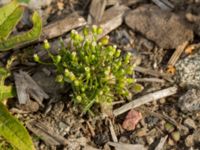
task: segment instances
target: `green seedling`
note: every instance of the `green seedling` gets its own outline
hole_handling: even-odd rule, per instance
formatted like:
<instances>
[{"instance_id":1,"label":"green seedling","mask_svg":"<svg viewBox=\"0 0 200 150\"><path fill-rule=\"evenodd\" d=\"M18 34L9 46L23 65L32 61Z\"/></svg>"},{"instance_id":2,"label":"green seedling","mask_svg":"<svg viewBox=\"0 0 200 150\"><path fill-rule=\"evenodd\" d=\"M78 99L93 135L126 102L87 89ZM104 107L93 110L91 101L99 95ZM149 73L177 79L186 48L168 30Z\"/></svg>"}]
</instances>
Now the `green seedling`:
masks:
<instances>
[{"instance_id":1,"label":"green seedling","mask_svg":"<svg viewBox=\"0 0 200 150\"><path fill-rule=\"evenodd\" d=\"M47 40L44 43L44 47L47 51L51 59L53 64L57 70L57 75L56 80L61 83L68 83L71 85L73 93L72 94L72 99L75 104L79 104L83 107L83 112L89 111L91 107L95 104L112 104L112 100L113 101L118 98L118 96L130 97L132 94L129 89L134 89L136 93L142 90L142 86L136 83L135 79L132 77L134 72L134 63L132 60L132 55L129 51L124 55L122 55L122 51L115 46L108 44L109 40L107 36L98 41L97 36L103 32L101 27L93 26L91 30L87 27L83 28L82 34L78 34L75 30L71 31L70 37L70 41L66 48L62 42L62 47L59 51L57 55L52 54L49 49L50 49L50 45ZM42 63L39 57L35 53L34 58L36 62Z\"/></svg>"}]
</instances>

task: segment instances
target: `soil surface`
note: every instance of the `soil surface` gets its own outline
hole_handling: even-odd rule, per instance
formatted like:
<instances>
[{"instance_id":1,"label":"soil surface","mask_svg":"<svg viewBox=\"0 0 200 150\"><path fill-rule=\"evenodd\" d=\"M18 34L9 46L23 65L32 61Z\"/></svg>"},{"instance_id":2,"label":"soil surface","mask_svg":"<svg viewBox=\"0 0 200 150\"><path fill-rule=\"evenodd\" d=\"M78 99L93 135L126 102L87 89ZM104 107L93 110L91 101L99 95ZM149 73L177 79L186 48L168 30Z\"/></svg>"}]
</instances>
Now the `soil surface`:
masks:
<instances>
[{"instance_id":1,"label":"soil surface","mask_svg":"<svg viewBox=\"0 0 200 150\"><path fill-rule=\"evenodd\" d=\"M92 10L92 0L43 0L40 4L33 0L30 5L30 9L35 9L39 11L43 19L43 27L58 21L69 15L76 13L85 19L88 24L95 23L98 25L106 11L113 7L126 6L126 12L120 16L123 20L120 24L107 34L110 38L110 42L116 45L125 52L129 51L133 53L137 66L147 69L144 71L135 69L135 77L144 88L142 92L135 94L131 100L119 99L119 103L113 104L113 107L102 110L95 106L94 112L99 112L95 116L87 115L83 115L79 108L74 105L70 97L70 87L60 85L55 82L55 72L54 68L44 65L40 65L34 62L32 57L35 52L40 52L41 43L38 42L19 49L0 54L1 60L1 64L5 64L9 56L16 55L18 59L13 63L12 72L18 74L20 70L26 72L47 95L43 95L41 105L36 99L31 99L29 104L25 105L20 105L17 98L8 103L9 110L13 114L25 124L32 137L37 150L113 150L135 150L139 149L158 150L200 150L200 58L200 0L194 0L112 0L96 0L98 4L96 9ZM117 116L112 115L113 111L129 102L148 94L164 89L169 87L177 87L177 92L169 96L160 98L144 104ZM28 11L18 26L15 32L26 30L31 27L31 23L27 18L32 11ZM177 56L178 60L171 64L169 61L175 52L184 42L188 43L181 55ZM58 41L60 37L68 38L69 32L60 35L50 40L53 45ZM109 26L114 27L115 23L110 22ZM15 78L9 79L16 84ZM77 31L83 28L76 26ZM112 141L116 143L120 145L113 145ZM3 0L0 4L8 2ZM185 50L192 49L189 53ZM132 122L126 120L132 118Z\"/></svg>"}]
</instances>

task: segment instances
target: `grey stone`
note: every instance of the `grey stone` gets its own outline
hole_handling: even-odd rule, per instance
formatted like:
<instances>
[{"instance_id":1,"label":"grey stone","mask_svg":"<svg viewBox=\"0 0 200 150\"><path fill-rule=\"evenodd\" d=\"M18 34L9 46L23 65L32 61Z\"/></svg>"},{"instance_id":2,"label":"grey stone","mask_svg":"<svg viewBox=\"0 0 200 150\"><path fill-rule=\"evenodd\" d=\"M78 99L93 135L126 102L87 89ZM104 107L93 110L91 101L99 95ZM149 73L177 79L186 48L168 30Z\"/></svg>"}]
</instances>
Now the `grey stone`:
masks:
<instances>
[{"instance_id":1,"label":"grey stone","mask_svg":"<svg viewBox=\"0 0 200 150\"><path fill-rule=\"evenodd\" d=\"M191 89L189 90L179 98L178 105L180 109L184 112L188 112L199 111L200 109L200 90L196 89Z\"/></svg>"},{"instance_id":2,"label":"grey stone","mask_svg":"<svg viewBox=\"0 0 200 150\"><path fill-rule=\"evenodd\" d=\"M193 32L186 24L185 20L182 19L177 15L171 12L162 10L157 7L153 5L142 5L136 9L128 13L128 14L125 19L126 24L135 31L137 31L144 35L150 40L154 41L159 47L166 49L176 48L179 45L186 41L191 41L193 38Z\"/></svg>"},{"instance_id":3,"label":"grey stone","mask_svg":"<svg viewBox=\"0 0 200 150\"><path fill-rule=\"evenodd\" d=\"M175 66L176 68L176 75L175 77L177 82L182 86L192 87L196 87L200 88L200 49L198 49L196 54L192 55L189 56L184 59L179 60Z\"/></svg>"}]
</instances>

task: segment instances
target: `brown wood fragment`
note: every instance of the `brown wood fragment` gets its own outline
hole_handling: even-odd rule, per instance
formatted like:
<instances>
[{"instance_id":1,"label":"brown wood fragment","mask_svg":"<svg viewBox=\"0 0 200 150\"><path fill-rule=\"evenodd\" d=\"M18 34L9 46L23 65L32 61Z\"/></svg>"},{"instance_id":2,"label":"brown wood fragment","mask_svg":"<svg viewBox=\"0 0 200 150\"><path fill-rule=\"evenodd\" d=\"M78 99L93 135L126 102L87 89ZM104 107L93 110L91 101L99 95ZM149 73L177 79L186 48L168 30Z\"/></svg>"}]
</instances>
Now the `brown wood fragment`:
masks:
<instances>
[{"instance_id":1,"label":"brown wood fragment","mask_svg":"<svg viewBox=\"0 0 200 150\"><path fill-rule=\"evenodd\" d=\"M113 142L118 142L118 139L115 132L113 125L111 120L109 118L109 127L111 135Z\"/></svg>"},{"instance_id":2,"label":"brown wood fragment","mask_svg":"<svg viewBox=\"0 0 200 150\"><path fill-rule=\"evenodd\" d=\"M165 80L157 78L137 78L137 80L136 78L137 82L154 82L161 83L165 83Z\"/></svg>"},{"instance_id":3,"label":"brown wood fragment","mask_svg":"<svg viewBox=\"0 0 200 150\"><path fill-rule=\"evenodd\" d=\"M169 74L163 73L162 73L158 71L153 70L138 66L137 65L134 69L135 71L146 74L151 75L157 77L161 77L170 82L173 82L173 80L171 79Z\"/></svg>"},{"instance_id":4,"label":"brown wood fragment","mask_svg":"<svg viewBox=\"0 0 200 150\"><path fill-rule=\"evenodd\" d=\"M175 51L168 62L168 64L166 65L171 66L169 65L174 66L175 65L177 61L180 57L182 53L185 49L188 44L188 40L187 42L185 42L177 47Z\"/></svg>"},{"instance_id":5,"label":"brown wood fragment","mask_svg":"<svg viewBox=\"0 0 200 150\"><path fill-rule=\"evenodd\" d=\"M36 135L44 140L45 142L46 143L53 146L54 145L64 145L68 144L68 140L54 132L48 125L43 123L39 121L33 121L27 124L27 128L31 131Z\"/></svg>"},{"instance_id":6,"label":"brown wood fragment","mask_svg":"<svg viewBox=\"0 0 200 150\"><path fill-rule=\"evenodd\" d=\"M29 100L30 102L30 98L32 98L38 102L41 106L43 106L42 101L43 103L43 99L48 99L49 97L43 90L42 88L38 86L38 85L26 72L22 71L18 72L20 73L14 73L14 75L15 82L17 93L18 99L20 104L26 104Z\"/></svg>"},{"instance_id":7,"label":"brown wood fragment","mask_svg":"<svg viewBox=\"0 0 200 150\"><path fill-rule=\"evenodd\" d=\"M86 22L84 18L75 13L74 14L70 14L70 15L61 20L59 20L48 25L43 28L42 34L40 40L41 41L43 41L45 39L50 39L60 36L69 31L73 29L81 26L86 25Z\"/></svg>"},{"instance_id":8,"label":"brown wood fragment","mask_svg":"<svg viewBox=\"0 0 200 150\"><path fill-rule=\"evenodd\" d=\"M93 21L91 22L95 23L99 23L101 20L104 13L104 11L106 7L107 0L92 0L90 7L90 14L92 18Z\"/></svg>"},{"instance_id":9,"label":"brown wood fragment","mask_svg":"<svg viewBox=\"0 0 200 150\"><path fill-rule=\"evenodd\" d=\"M153 101L158 100L165 97L175 94L177 91L178 90L177 87L173 86L174 87L171 87L157 91L153 93L148 94L138 98L126 104L125 104L119 108L118 108L113 111L113 115L116 116L117 116L131 109L138 107L142 105Z\"/></svg>"},{"instance_id":10,"label":"brown wood fragment","mask_svg":"<svg viewBox=\"0 0 200 150\"><path fill-rule=\"evenodd\" d=\"M166 135L166 136L161 138L160 141L156 147L155 150L162 150L166 141L168 137L168 135Z\"/></svg>"}]
</instances>

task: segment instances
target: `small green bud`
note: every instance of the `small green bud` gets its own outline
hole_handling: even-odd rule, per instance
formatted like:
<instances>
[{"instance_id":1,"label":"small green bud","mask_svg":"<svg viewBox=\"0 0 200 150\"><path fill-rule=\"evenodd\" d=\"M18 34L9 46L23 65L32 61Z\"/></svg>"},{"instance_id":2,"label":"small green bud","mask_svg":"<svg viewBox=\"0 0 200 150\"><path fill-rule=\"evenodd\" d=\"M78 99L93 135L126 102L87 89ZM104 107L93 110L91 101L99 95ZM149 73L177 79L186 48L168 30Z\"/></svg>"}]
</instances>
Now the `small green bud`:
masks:
<instances>
[{"instance_id":1,"label":"small green bud","mask_svg":"<svg viewBox=\"0 0 200 150\"><path fill-rule=\"evenodd\" d=\"M132 75L133 74L134 66L128 66L126 70L127 74Z\"/></svg>"},{"instance_id":2,"label":"small green bud","mask_svg":"<svg viewBox=\"0 0 200 150\"><path fill-rule=\"evenodd\" d=\"M103 95L103 90L100 90L99 93L99 95Z\"/></svg>"},{"instance_id":3,"label":"small green bud","mask_svg":"<svg viewBox=\"0 0 200 150\"><path fill-rule=\"evenodd\" d=\"M92 42L91 47L90 47L92 52L95 52L96 48L96 44L97 46L96 42Z\"/></svg>"},{"instance_id":4,"label":"small green bud","mask_svg":"<svg viewBox=\"0 0 200 150\"><path fill-rule=\"evenodd\" d=\"M70 34L71 39L73 39L74 41L76 34L78 34L76 30L72 30Z\"/></svg>"},{"instance_id":5,"label":"small green bud","mask_svg":"<svg viewBox=\"0 0 200 150\"><path fill-rule=\"evenodd\" d=\"M69 77L70 71L67 69L65 69L64 74L66 77Z\"/></svg>"},{"instance_id":6,"label":"small green bud","mask_svg":"<svg viewBox=\"0 0 200 150\"><path fill-rule=\"evenodd\" d=\"M63 75L57 75L56 77L56 81L60 83L64 82L63 81Z\"/></svg>"},{"instance_id":7,"label":"small green bud","mask_svg":"<svg viewBox=\"0 0 200 150\"><path fill-rule=\"evenodd\" d=\"M60 63L60 62L62 58L60 55L57 55L55 58L55 62L56 64Z\"/></svg>"},{"instance_id":8,"label":"small green bud","mask_svg":"<svg viewBox=\"0 0 200 150\"><path fill-rule=\"evenodd\" d=\"M75 80L74 83L75 86L79 86L80 84L79 80Z\"/></svg>"},{"instance_id":9,"label":"small green bud","mask_svg":"<svg viewBox=\"0 0 200 150\"><path fill-rule=\"evenodd\" d=\"M85 87L81 87L81 91L84 92L85 92Z\"/></svg>"},{"instance_id":10,"label":"small green bud","mask_svg":"<svg viewBox=\"0 0 200 150\"><path fill-rule=\"evenodd\" d=\"M109 66L105 69L104 73L107 77L109 75L111 71L111 67Z\"/></svg>"},{"instance_id":11,"label":"small green bud","mask_svg":"<svg viewBox=\"0 0 200 150\"><path fill-rule=\"evenodd\" d=\"M86 40L84 44L84 49L88 50L90 47L90 41L88 40Z\"/></svg>"},{"instance_id":12,"label":"small green bud","mask_svg":"<svg viewBox=\"0 0 200 150\"><path fill-rule=\"evenodd\" d=\"M88 27L84 27L83 30L83 34L84 36L88 36L89 32L89 28Z\"/></svg>"},{"instance_id":13,"label":"small green bud","mask_svg":"<svg viewBox=\"0 0 200 150\"><path fill-rule=\"evenodd\" d=\"M87 64L89 64L89 60L88 56L85 56L84 59Z\"/></svg>"},{"instance_id":14,"label":"small green bud","mask_svg":"<svg viewBox=\"0 0 200 150\"><path fill-rule=\"evenodd\" d=\"M77 58L77 53L73 51L71 54L71 57L72 61L76 60Z\"/></svg>"},{"instance_id":15,"label":"small green bud","mask_svg":"<svg viewBox=\"0 0 200 150\"><path fill-rule=\"evenodd\" d=\"M121 50L117 49L119 50L116 50L115 55L115 57L119 57L121 53Z\"/></svg>"},{"instance_id":16,"label":"small green bud","mask_svg":"<svg viewBox=\"0 0 200 150\"><path fill-rule=\"evenodd\" d=\"M101 41L102 45L107 45L109 42L109 36L103 36L105 37L101 38L100 43Z\"/></svg>"},{"instance_id":17,"label":"small green bud","mask_svg":"<svg viewBox=\"0 0 200 150\"><path fill-rule=\"evenodd\" d=\"M76 98L77 102L81 103L80 102L82 101L82 97L79 95L77 95Z\"/></svg>"},{"instance_id":18,"label":"small green bud","mask_svg":"<svg viewBox=\"0 0 200 150\"><path fill-rule=\"evenodd\" d=\"M94 25L92 27L92 32L93 34L97 34L97 27L98 26Z\"/></svg>"},{"instance_id":19,"label":"small green bud","mask_svg":"<svg viewBox=\"0 0 200 150\"><path fill-rule=\"evenodd\" d=\"M128 64L130 60L130 58L132 54L129 52L128 52L125 57L125 64Z\"/></svg>"},{"instance_id":20,"label":"small green bud","mask_svg":"<svg viewBox=\"0 0 200 150\"><path fill-rule=\"evenodd\" d=\"M88 72L90 72L90 68L89 67L85 67L85 71Z\"/></svg>"},{"instance_id":21,"label":"small green bud","mask_svg":"<svg viewBox=\"0 0 200 150\"><path fill-rule=\"evenodd\" d=\"M97 34L102 34L103 33L103 29L101 27L97 27Z\"/></svg>"},{"instance_id":22,"label":"small green bud","mask_svg":"<svg viewBox=\"0 0 200 150\"><path fill-rule=\"evenodd\" d=\"M126 81L128 84L134 83L134 79L132 78L127 78Z\"/></svg>"},{"instance_id":23,"label":"small green bud","mask_svg":"<svg viewBox=\"0 0 200 150\"><path fill-rule=\"evenodd\" d=\"M50 49L50 45L48 41L49 40L44 40L44 47L46 50Z\"/></svg>"},{"instance_id":24,"label":"small green bud","mask_svg":"<svg viewBox=\"0 0 200 150\"><path fill-rule=\"evenodd\" d=\"M92 54L91 59L94 60L95 60L96 56L95 58L95 55Z\"/></svg>"},{"instance_id":25,"label":"small green bud","mask_svg":"<svg viewBox=\"0 0 200 150\"><path fill-rule=\"evenodd\" d=\"M74 74L72 73L74 72L70 72L69 75L69 79L72 81L74 81L76 78Z\"/></svg>"},{"instance_id":26,"label":"small green bud","mask_svg":"<svg viewBox=\"0 0 200 150\"><path fill-rule=\"evenodd\" d=\"M39 62L40 60L39 56L36 54L33 55L34 61Z\"/></svg>"}]
</instances>

